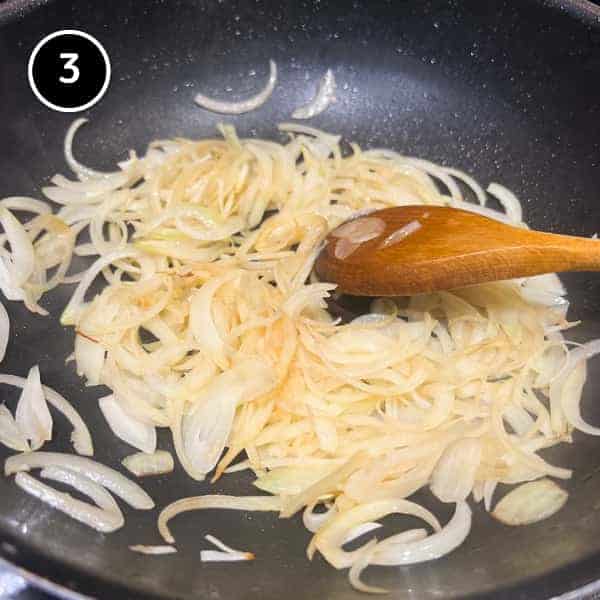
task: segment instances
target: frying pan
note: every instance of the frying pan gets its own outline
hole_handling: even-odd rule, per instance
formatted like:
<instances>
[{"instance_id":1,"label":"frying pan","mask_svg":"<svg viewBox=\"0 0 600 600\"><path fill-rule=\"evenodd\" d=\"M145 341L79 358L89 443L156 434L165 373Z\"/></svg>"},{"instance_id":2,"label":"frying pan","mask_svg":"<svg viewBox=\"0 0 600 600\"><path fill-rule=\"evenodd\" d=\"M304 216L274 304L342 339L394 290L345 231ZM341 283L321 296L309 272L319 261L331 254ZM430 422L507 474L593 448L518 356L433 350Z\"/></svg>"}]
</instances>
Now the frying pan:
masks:
<instances>
[{"instance_id":1,"label":"frying pan","mask_svg":"<svg viewBox=\"0 0 600 600\"><path fill-rule=\"evenodd\" d=\"M63 0L25 3L8 0L0 5L0 195L36 194L53 173L66 170L61 151L63 136L72 116L52 112L36 100L27 85L26 66L29 53L41 38L57 29L80 28L100 39L112 60L113 79L105 98L85 115L92 120L78 138L76 152L83 161L106 170L131 147L141 151L150 140L161 137L214 135L216 123L224 119L195 107L191 99L197 90L237 100L262 86L271 57L279 64L280 81L270 101L254 113L227 119L243 134L279 139L276 126L309 98L326 68L333 68L339 85L338 102L309 124L339 133L366 146L385 146L467 170L483 182L500 181L524 199L526 218L535 228L588 236L600 230L600 10L586 1L485 0L477 1L397 0L393 1L245 0ZM272 515L210 511L179 517L172 523L180 553L159 558L136 555L126 549L130 543L160 543L155 524L156 513L126 512L126 528L106 537L28 498L8 479L0 478L0 557L34 574L56 593L110 598L295 599L307 598L350 599L362 597L349 587L345 575L332 569L318 556L310 563L304 555L309 536L297 519L281 520ZM600 440L575 434L575 445L564 445L548 455L559 464L574 467L569 504L552 519L524 528L503 527L475 506L473 531L465 544L444 559L412 567L372 569L369 576L392 591L392 598L548 598L584 587L600 577ZM86 388L63 359L72 351L73 333L59 327L57 316L72 290L61 287L44 300L53 317L32 316L21 304L7 303L15 332L2 370L25 376L30 365L40 363L43 380L72 399L93 431L97 459L114 466L132 450L111 435L95 403L100 391ZM216 486L192 481L178 468L174 474L143 483L159 507L179 497L213 492L252 494L250 476L227 475ZM564 277L572 302L572 318L584 321L571 335L576 341L600 336L600 277L578 273ZM253 550L258 558L250 564L200 564L198 553L206 533L214 533L234 546ZM584 417L600 423L600 372L593 364L584 398ZM52 449L70 451L67 423L57 420ZM447 520L450 511L423 493L420 499ZM3 388L3 399L13 407L14 396ZM568 598L595 590L594 584ZM167 434L159 442L170 448Z\"/></svg>"}]
</instances>

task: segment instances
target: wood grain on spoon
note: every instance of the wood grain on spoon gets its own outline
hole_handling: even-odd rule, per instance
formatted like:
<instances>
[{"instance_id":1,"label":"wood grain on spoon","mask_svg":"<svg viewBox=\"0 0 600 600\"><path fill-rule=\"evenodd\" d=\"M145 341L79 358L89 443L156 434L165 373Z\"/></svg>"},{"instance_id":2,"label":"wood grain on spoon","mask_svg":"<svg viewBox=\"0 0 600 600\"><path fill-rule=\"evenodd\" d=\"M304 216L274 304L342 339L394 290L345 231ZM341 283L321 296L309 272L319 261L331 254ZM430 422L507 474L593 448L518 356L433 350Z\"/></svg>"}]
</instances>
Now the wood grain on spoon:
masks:
<instances>
[{"instance_id":1,"label":"wood grain on spoon","mask_svg":"<svg viewBox=\"0 0 600 600\"><path fill-rule=\"evenodd\" d=\"M538 232L505 224L477 214L453 208L436 206L406 206L380 210L345 223L329 234L326 243L315 264L315 270L321 280L337 283L340 291L349 294L367 296L394 295L410 295L457 288L480 283L535 275L551 272L600 270L600 241L584 238Z\"/></svg>"}]
</instances>

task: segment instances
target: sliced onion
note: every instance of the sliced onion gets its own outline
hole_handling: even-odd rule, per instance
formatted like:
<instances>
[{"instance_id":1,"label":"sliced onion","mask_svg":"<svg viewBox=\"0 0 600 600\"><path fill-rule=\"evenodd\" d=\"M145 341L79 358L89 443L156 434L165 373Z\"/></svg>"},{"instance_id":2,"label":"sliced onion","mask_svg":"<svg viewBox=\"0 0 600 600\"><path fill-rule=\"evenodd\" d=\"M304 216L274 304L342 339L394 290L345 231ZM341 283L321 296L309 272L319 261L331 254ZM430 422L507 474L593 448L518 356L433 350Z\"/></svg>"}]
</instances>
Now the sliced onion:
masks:
<instances>
[{"instance_id":1,"label":"sliced onion","mask_svg":"<svg viewBox=\"0 0 600 600\"><path fill-rule=\"evenodd\" d=\"M16 410L16 422L19 428L31 443L33 450L37 450L47 441L52 440L52 432L53 422L42 387L40 377L39 367L36 365L30 369L27 379L20 396Z\"/></svg>"},{"instance_id":2,"label":"sliced onion","mask_svg":"<svg viewBox=\"0 0 600 600\"><path fill-rule=\"evenodd\" d=\"M110 511L104 510L74 498L68 494L60 492L53 488L37 480L26 473L18 472L14 480L24 491L77 520L101 532L112 532L122 526L122 517Z\"/></svg>"},{"instance_id":3,"label":"sliced onion","mask_svg":"<svg viewBox=\"0 0 600 600\"><path fill-rule=\"evenodd\" d=\"M79 414L64 397L48 386L42 386L47 401L67 418L73 427L71 439L76 451L82 455L93 456L93 445L90 433L87 427ZM27 379L18 376L6 374L0 374L0 384L4 384L22 388L26 386Z\"/></svg>"},{"instance_id":4,"label":"sliced onion","mask_svg":"<svg viewBox=\"0 0 600 600\"><path fill-rule=\"evenodd\" d=\"M194 101L201 107L214 112L225 114L242 114L256 109L266 102L274 90L277 80L277 67L275 61L269 60L270 74L266 86L257 94L243 101L233 102L220 101L200 93L195 96Z\"/></svg>"},{"instance_id":5,"label":"sliced onion","mask_svg":"<svg viewBox=\"0 0 600 600\"><path fill-rule=\"evenodd\" d=\"M75 342L75 358L77 366L77 374L82 377L86 377L88 385L95 386L100 384L100 377L105 361L105 350L101 344L90 339L86 336L76 333Z\"/></svg>"},{"instance_id":6,"label":"sliced onion","mask_svg":"<svg viewBox=\"0 0 600 600\"><path fill-rule=\"evenodd\" d=\"M4 207L10 210L28 212L41 215L46 214L52 214L52 209L46 202L38 200L34 198L17 196L12 197L6 197L0 200L0 206Z\"/></svg>"},{"instance_id":7,"label":"sliced onion","mask_svg":"<svg viewBox=\"0 0 600 600\"><path fill-rule=\"evenodd\" d=\"M236 408L240 403L249 401L269 391L275 385L275 378L270 365L257 359L243 362L216 377L196 396L193 407L188 414L183 417L182 426L182 436L184 456L182 463L190 475L196 479L203 479L205 475L215 467L224 449L231 432Z\"/></svg>"},{"instance_id":8,"label":"sliced onion","mask_svg":"<svg viewBox=\"0 0 600 600\"><path fill-rule=\"evenodd\" d=\"M294 110L292 114L292 118L297 119L309 119L321 113L332 103L336 100L335 94L336 90L336 81L331 69L328 69L319 82L317 91L313 99L306 105Z\"/></svg>"},{"instance_id":9,"label":"sliced onion","mask_svg":"<svg viewBox=\"0 0 600 600\"><path fill-rule=\"evenodd\" d=\"M419 541L415 541L410 543L400 542L393 536L379 543L374 554L370 564L381 565L408 565L436 559L447 554L462 544L471 530L471 510L466 502L462 501L456 504L456 508L453 516L446 526L439 531Z\"/></svg>"},{"instance_id":10,"label":"sliced onion","mask_svg":"<svg viewBox=\"0 0 600 600\"><path fill-rule=\"evenodd\" d=\"M125 468L138 477L160 475L172 472L174 468L174 461L172 456L168 451L159 450L150 455L142 452L131 455L122 460L122 463Z\"/></svg>"},{"instance_id":11,"label":"sliced onion","mask_svg":"<svg viewBox=\"0 0 600 600\"><path fill-rule=\"evenodd\" d=\"M209 534L204 536L206 540L215 545L220 551L208 550L202 550L200 554L201 561L206 562L222 562L243 561L252 560L255 558L254 553L236 550L230 547L217 538Z\"/></svg>"},{"instance_id":12,"label":"sliced onion","mask_svg":"<svg viewBox=\"0 0 600 600\"><path fill-rule=\"evenodd\" d=\"M112 251L97 259L89 268L77 287L65 309L61 317L61 325L74 325L79 318L86 292L98 274L106 267L116 261L135 256L139 253L135 250L130 248L113 250Z\"/></svg>"},{"instance_id":13,"label":"sliced onion","mask_svg":"<svg viewBox=\"0 0 600 600\"><path fill-rule=\"evenodd\" d=\"M382 527L381 523L373 522L367 522L359 525L349 531L345 538L343 543L346 544L370 532Z\"/></svg>"},{"instance_id":14,"label":"sliced onion","mask_svg":"<svg viewBox=\"0 0 600 600\"><path fill-rule=\"evenodd\" d=\"M140 421L125 411L122 405L114 394L109 395L99 399L99 406L110 428L117 437L122 440L145 453L152 454L156 449L156 427Z\"/></svg>"},{"instance_id":15,"label":"sliced onion","mask_svg":"<svg viewBox=\"0 0 600 600\"><path fill-rule=\"evenodd\" d=\"M349 570L349 581L353 588L364 593L381 594L385 594L389 591L379 587L367 585L361 581L360 576L363 570L368 566L377 546L377 540L373 539L362 547L356 559Z\"/></svg>"},{"instance_id":16,"label":"sliced onion","mask_svg":"<svg viewBox=\"0 0 600 600\"><path fill-rule=\"evenodd\" d=\"M303 521L304 525L310 532L315 533L319 529L330 519L336 514L337 511L336 506L332 504L327 506L325 512L314 513L314 506L307 506L303 513Z\"/></svg>"},{"instance_id":17,"label":"sliced onion","mask_svg":"<svg viewBox=\"0 0 600 600\"><path fill-rule=\"evenodd\" d=\"M10 332L10 320L7 312L3 304L0 301L0 362L5 358L6 351L8 344Z\"/></svg>"},{"instance_id":18,"label":"sliced onion","mask_svg":"<svg viewBox=\"0 0 600 600\"><path fill-rule=\"evenodd\" d=\"M484 507L487 512L490 512L492 504L493 495L498 483L497 481L486 481L483 486L483 493Z\"/></svg>"},{"instance_id":19,"label":"sliced onion","mask_svg":"<svg viewBox=\"0 0 600 600\"><path fill-rule=\"evenodd\" d=\"M456 441L449 445L444 451L437 463L432 474L430 487L433 493L444 502L455 502L466 499L471 492L475 481L475 477L481 461L482 451L482 445L480 440L476 438L465 438Z\"/></svg>"},{"instance_id":20,"label":"sliced onion","mask_svg":"<svg viewBox=\"0 0 600 600\"><path fill-rule=\"evenodd\" d=\"M0 222L3 227L11 248L9 269L12 279L13 286L21 286L29 279L33 272L35 265L35 255L32 243L27 232L21 223L5 207L0 207Z\"/></svg>"},{"instance_id":21,"label":"sliced onion","mask_svg":"<svg viewBox=\"0 0 600 600\"><path fill-rule=\"evenodd\" d=\"M0 407L0 443L1 443L10 448L22 452L26 452L30 451L30 447L26 437L17 424L13 416L6 406L3 403Z\"/></svg>"},{"instance_id":22,"label":"sliced onion","mask_svg":"<svg viewBox=\"0 0 600 600\"><path fill-rule=\"evenodd\" d=\"M174 546L168 545L132 545L128 547L131 551L147 555L163 555L175 553L178 551Z\"/></svg>"},{"instance_id":23,"label":"sliced onion","mask_svg":"<svg viewBox=\"0 0 600 600\"><path fill-rule=\"evenodd\" d=\"M325 524L315 535L309 547L317 548L325 559L336 568L346 568L351 566L361 549L348 552L341 548L349 532L353 530L359 524L376 520L390 513L408 514L422 519L429 523L434 529L439 530L440 526L434 515L416 503L405 500L382 500L358 505L337 515Z\"/></svg>"},{"instance_id":24,"label":"sliced onion","mask_svg":"<svg viewBox=\"0 0 600 600\"><path fill-rule=\"evenodd\" d=\"M175 539L172 535L168 526L168 522L173 518L179 514L190 511L208 509L225 509L245 511L277 511L281 510L281 501L278 497L266 496L250 496L240 497L224 495L206 495L180 499L166 506L161 512L158 519L158 528L161 535L167 543L174 543Z\"/></svg>"},{"instance_id":25,"label":"sliced onion","mask_svg":"<svg viewBox=\"0 0 600 600\"><path fill-rule=\"evenodd\" d=\"M513 222L518 223L523 222L523 215L522 206L516 195L505 187L497 183L492 183L487 187L487 192L497 198L505 210L507 215Z\"/></svg>"},{"instance_id":26,"label":"sliced onion","mask_svg":"<svg viewBox=\"0 0 600 600\"><path fill-rule=\"evenodd\" d=\"M41 470L40 475L43 478L59 482L67 485L86 495L95 502L98 507L113 513L120 517L122 522L124 523L122 512L118 505L110 493L103 487L86 476L71 470L60 467L50 466Z\"/></svg>"},{"instance_id":27,"label":"sliced onion","mask_svg":"<svg viewBox=\"0 0 600 600\"><path fill-rule=\"evenodd\" d=\"M580 406L582 390L586 377L586 361L600 353L600 340L593 340L569 352L568 361L550 387L550 404L561 408L565 418L570 425L590 435L600 435L600 428L589 425L582 419Z\"/></svg>"},{"instance_id":28,"label":"sliced onion","mask_svg":"<svg viewBox=\"0 0 600 600\"><path fill-rule=\"evenodd\" d=\"M64 142L64 149L65 159L68 165L74 173L83 178L95 178L108 176L113 174L95 170L85 166L75 159L72 150L72 148L74 137L80 127L87 123L89 119L83 118L78 118L72 123L67 131Z\"/></svg>"},{"instance_id":29,"label":"sliced onion","mask_svg":"<svg viewBox=\"0 0 600 600\"><path fill-rule=\"evenodd\" d=\"M389 235L379 244L378 249L383 249L396 244L402 241L417 231L422 227L421 223L417 220L413 220L400 228Z\"/></svg>"},{"instance_id":30,"label":"sliced onion","mask_svg":"<svg viewBox=\"0 0 600 600\"><path fill-rule=\"evenodd\" d=\"M514 526L531 524L548 518L562 508L568 499L568 493L551 480L547 479L542 479L523 484L512 490L499 501L491 514L495 518L505 524Z\"/></svg>"},{"instance_id":31,"label":"sliced onion","mask_svg":"<svg viewBox=\"0 0 600 600\"><path fill-rule=\"evenodd\" d=\"M146 510L154 507L154 503L148 494L138 485L114 470L88 458L55 452L32 452L9 457L5 463L5 475L10 475L17 472L52 466L61 467L86 476L95 482L107 488L135 508Z\"/></svg>"}]
</instances>

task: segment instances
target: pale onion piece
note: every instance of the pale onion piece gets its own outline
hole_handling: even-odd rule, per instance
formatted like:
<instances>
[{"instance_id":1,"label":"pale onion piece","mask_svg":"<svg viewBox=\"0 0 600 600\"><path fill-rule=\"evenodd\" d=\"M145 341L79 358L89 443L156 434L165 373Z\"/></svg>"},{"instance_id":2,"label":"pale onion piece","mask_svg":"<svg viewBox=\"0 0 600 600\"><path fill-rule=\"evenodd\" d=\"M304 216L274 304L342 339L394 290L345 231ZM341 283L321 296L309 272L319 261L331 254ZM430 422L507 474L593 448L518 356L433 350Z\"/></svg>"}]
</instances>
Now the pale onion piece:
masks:
<instances>
[{"instance_id":1,"label":"pale onion piece","mask_svg":"<svg viewBox=\"0 0 600 600\"><path fill-rule=\"evenodd\" d=\"M123 466L129 471L138 477L161 475L169 473L174 470L174 461L172 456L169 452L162 450L158 450L151 454L147 454L143 452L133 454L126 457L122 460Z\"/></svg>"},{"instance_id":2,"label":"pale onion piece","mask_svg":"<svg viewBox=\"0 0 600 600\"><path fill-rule=\"evenodd\" d=\"M194 100L196 104L210 111L223 114L242 114L256 109L266 102L274 90L277 80L277 66L274 60L270 60L269 65L270 71L267 83L263 89L255 95L245 100L237 102L232 102L220 101L200 93L195 96Z\"/></svg>"},{"instance_id":3,"label":"pale onion piece","mask_svg":"<svg viewBox=\"0 0 600 600\"><path fill-rule=\"evenodd\" d=\"M456 505L454 514L450 521L439 531L421 540L412 542L398 542L393 536L379 543L369 564L377 565L408 565L436 559L447 554L462 544L471 530L472 518L471 510L466 502L460 501Z\"/></svg>"},{"instance_id":4,"label":"pale onion piece","mask_svg":"<svg viewBox=\"0 0 600 600\"><path fill-rule=\"evenodd\" d=\"M64 397L50 387L44 385L42 388L47 401L51 405L65 416L73 426L73 431L71 435L71 440L78 454L89 456L93 456L93 445L91 436L89 430L77 411L73 407ZM10 385L16 387L24 388L27 381L26 379L18 376L7 374L0 374L0 384Z\"/></svg>"},{"instance_id":5,"label":"pale onion piece","mask_svg":"<svg viewBox=\"0 0 600 600\"><path fill-rule=\"evenodd\" d=\"M100 377L105 361L105 350L101 344L90 339L86 336L76 332L74 356L77 364L77 374L81 377L86 377L88 385L95 386L100 384Z\"/></svg>"},{"instance_id":6,"label":"pale onion piece","mask_svg":"<svg viewBox=\"0 0 600 600\"><path fill-rule=\"evenodd\" d=\"M17 406L15 415L16 423L28 440L29 438L33 450L37 450L47 441L52 440L52 432L53 422L42 387L40 377L39 367L36 365L30 369L25 385L22 390Z\"/></svg>"},{"instance_id":7,"label":"pale onion piece","mask_svg":"<svg viewBox=\"0 0 600 600\"><path fill-rule=\"evenodd\" d=\"M600 340L592 340L570 352L565 366L551 385L549 394L551 406L558 404L561 408L565 418L569 424L585 433L592 435L600 435L600 428L589 425L582 419L580 406L582 390L586 377L586 361L600 353Z\"/></svg>"},{"instance_id":8,"label":"pale onion piece","mask_svg":"<svg viewBox=\"0 0 600 600\"><path fill-rule=\"evenodd\" d=\"M10 448L22 452L26 452L30 451L30 447L26 437L17 424L13 416L5 405L3 403L0 407L0 443L1 443Z\"/></svg>"},{"instance_id":9,"label":"pale onion piece","mask_svg":"<svg viewBox=\"0 0 600 600\"><path fill-rule=\"evenodd\" d=\"M550 479L541 479L523 484L512 490L497 503L491 515L498 520L505 524L514 526L531 524L549 518L562 508L566 502L569 494Z\"/></svg>"},{"instance_id":10,"label":"pale onion piece","mask_svg":"<svg viewBox=\"0 0 600 600\"><path fill-rule=\"evenodd\" d=\"M495 490L499 482L491 480L489 480L484 483L483 488L483 493L484 507L487 512L491 511L493 496Z\"/></svg>"},{"instance_id":11,"label":"pale onion piece","mask_svg":"<svg viewBox=\"0 0 600 600\"><path fill-rule=\"evenodd\" d=\"M98 180L88 181L72 181L61 175L56 175L50 180L57 188L71 191L76 193L79 198L84 199L90 199L97 196L117 190L127 183L129 179L129 175L125 172L116 172ZM51 188L43 188L46 190Z\"/></svg>"},{"instance_id":12,"label":"pale onion piece","mask_svg":"<svg viewBox=\"0 0 600 600\"><path fill-rule=\"evenodd\" d=\"M382 234L385 229L386 225L384 220L377 217L368 216L357 218L338 227L329 234L333 237L347 240L352 243L358 244L366 242Z\"/></svg>"},{"instance_id":13,"label":"pale onion piece","mask_svg":"<svg viewBox=\"0 0 600 600\"><path fill-rule=\"evenodd\" d=\"M7 299L11 301L23 301L25 298L25 292L22 287L14 284L14 279L7 263L7 257L0 257L0 289Z\"/></svg>"},{"instance_id":14,"label":"pale onion piece","mask_svg":"<svg viewBox=\"0 0 600 600\"><path fill-rule=\"evenodd\" d=\"M346 544L370 532L382 527L381 523L373 522L367 522L359 525L349 531L344 539L343 544Z\"/></svg>"},{"instance_id":15,"label":"pale onion piece","mask_svg":"<svg viewBox=\"0 0 600 600\"><path fill-rule=\"evenodd\" d=\"M135 249L129 248L113 250L97 259L88 269L85 275L79 283L70 300L63 312L60 321L62 325L74 325L79 318L85 295L86 292L93 282L96 277L103 269L116 261L136 256L138 253Z\"/></svg>"},{"instance_id":16,"label":"pale onion piece","mask_svg":"<svg viewBox=\"0 0 600 600\"><path fill-rule=\"evenodd\" d=\"M522 206L516 195L505 187L497 183L492 183L487 187L487 192L496 198L503 207L507 215L513 222L518 223L523 222L523 215Z\"/></svg>"},{"instance_id":17,"label":"pale onion piece","mask_svg":"<svg viewBox=\"0 0 600 600\"><path fill-rule=\"evenodd\" d=\"M308 466L297 465L274 468L258 478L253 483L254 486L273 495L291 495L300 493L324 477L334 469L335 465L324 464L322 465L306 465Z\"/></svg>"},{"instance_id":18,"label":"pale onion piece","mask_svg":"<svg viewBox=\"0 0 600 600\"><path fill-rule=\"evenodd\" d=\"M336 514L337 510L334 504L327 506L325 512L314 512L315 506L307 506L303 512L303 523L307 530L314 533Z\"/></svg>"},{"instance_id":19,"label":"pale onion piece","mask_svg":"<svg viewBox=\"0 0 600 600\"><path fill-rule=\"evenodd\" d=\"M270 364L258 359L249 359L216 377L195 396L193 408L183 417L182 428L183 450L185 454L182 461L183 466L192 477L200 480L215 467L224 449L231 432L236 408L240 403L249 401L269 391L275 384L276 380Z\"/></svg>"},{"instance_id":20,"label":"pale onion piece","mask_svg":"<svg viewBox=\"0 0 600 600\"><path fill-rule=\"evenodd\" d=\"M0 362L3 361L5 356L10 334L10 320L7 312L5 308L3 303L0 302Z\"/></svg>"},{"instance_id":21,"label":"pale onion piece","mask_svg":"<svg viewBox=\"0 0 600 600\"><path fill-rule=\"evenodd\" d=\"M364 465L368 459L367 455L362 452L358 452L348 458L345 463L329 473L298 494L285 497L282 504L281 517L284 518L291 517L303 507L311 505L323 496L324 496L346 481L349 476Z\"/></svg>"},{"instance_id":22,"label":"pale onion piece","mask_svg":"<svg viewBox=\"0 0 600 600\"><path fill-rule=\"evenodd\" d=\"M13 285L17 287L22 285L28 281L34 270L35 264L35 254L32 242L27 232L21 223L14 217L10 211L3 207L0 207L0 220L11 248L10 261L8 268L11 275Z\"/></svg>"},{"instance_id":23,"label":"pale onion piece","mask_svg":"<svg viewBox=\"0 0 600 600\"><path fill-rule=\"evenodd\" d=\"M296 109L292 114L292 118L297 119L309 119L323 112L331 103L335 102L336 82L332 71L329 68L321 79L318 85L317 91L313 99L306 105Z\"/></svg>"},{"instance_id":24,"label":"pale onion piece","mask_svg":"<svg viewBox=\"0 0 600 600\"><path fill-rule=\"evenodd\" d=\"M38 200L34 198L18 196L14 196L12 197L6 197L0 200L0 206L4 207L10 210L28 212L41 215L46 214L52 214L52 208L46 202Z\"/></svg>"},{"instance_id":25,"label":"pale onion piece","mask_svg":"<svg viewBox=\"0 0 600 600\"><path fill-rule=\"evenodd\" d=\"M68 165L74 173L83 178L98 178L112 175L113 173L102 172L95 170L83 165L74 158L72 148L74 137L80 127L87 123L89 119L83 118L78 118L71 124L67 131L64 142L64 149L65 159Z\"/></svg>"},{"instance_id":26,"label":"pale onion piece","mask_svg":"<svg viewBox=\"0 0 600 600\"><path fill-rule=\"evenodd\" d=\"M402 241L417 231L422 227L421 223L417 220L413 220L400 228L389 235L379 244L378 249L383 249L396 244Z\"/></svg>"},{"instance_id":27,"label":"pale onion piece","mask_svg":"<svg viewBox=\"0 0 600 600\"><path fill-rule=\"evenodd\" d=\"M467 185L474 193L478 201L481 206L485 206L487 200L485 192L481 186L477 182L477 181L463 171L458 169L450 168L445 167L444 170L447 174L461 181Z\"/></svg>"},{"instance_id":28,"label":"pale onion piece","mask_svg":"<svg viewBox=\"0 0 600 600\"><path fill-rule=\"evenodd\" d=\"M32 452L9 457L5 462L5 475L10 475L17 472L52 466L62 467L86 476L95 482L107 488L116 495L120 497L134 508L146 510L154 507L154 502L150 497L140 486L113 469L85 457L54 452Z\"/></svg>"},{"instance_id":29,"label":"pale onion piece","mask_svg":"<svg viewBox=\"0 0 600 600\"><path fill-rule=\"evenodd\" d=\"M67 515L101 532L112 532L122 526L122 517L110 511L104 510L74 498L68 494L59 491L37 480L26 473L18 472L14 482L26 492Z\"/></svg>"},{"instance_id":30,"label":"pale onion piece","mask_svg":"<svg viewBox=\"0 0 600 600\"><path fill-rule=\"evenodd\" d=\"M277 511L281 510L281 501L278 497L268 496L252 496L240 497L224 495L206 495L180 499L166 506L161 512L158 519L158 528L161 535L166 542L171 544L175 542L168 526L168 522L180 513L197 510L210 509L225 509L245 511Z\"/></svg>"},{"instance_id":31,"label":"pale onion piece","mask_svg":"<svg viewBox=\"0 0 600 600\"><path fill-rule=\"evenodd\" d=\"M418 504L405 500L379 500L358 505L335 516L317 531L309 547L315 547L329 563L337 569L346 568L352 565L360 550L350 551L343 550L342 546L349 532L362 523L373 521L392 513L397 513L415 516L429 523L436 531L440 531L440 524L433 514Z\"/></svg>"},{"instance_id":32,"label":"pale onion piece","mask_svg":"<svg viewBox=\"0 0 600 600\"><path fill-rule=\"evenodd\" d=\"M149 424L140 421L126 412L116 396L113 393L98 400L100 408L110 428L117 437L132 446L148 454L152 454L156 449L157 436L155 427Z\"/></svg>"},{"instance_id":33,"label":"pale onion piece","mask_svg":"<svg viewBox=\"0 0 600 600\"><path fill-rule=\"evenodd\" d=\"M190 330L195 339L213 360L219 364L223 364L225 348L224 341L220 335L214 320L212 309L212 305L214 297L219 288L229 282L239 277L239 272L231 271L221 276L212 278L199 289L192 297L190 303Z\"/></svg>"},{"instance_id":34,"label":"pale onion piece","mask_svg":"<svg viewBox=\"0 0 600 600\"><path fill-rule=\"evenodd\" d=\"M224 562L234 561L253 560L255 557L253 553L234 549L227 545L217 538L209 534L204 536L206 540L215 545L220 551L208 550L203 550L200 554L201 561L206 562L211 562L226 561Z\"/></svg>"},{"instance_id":35,"label":"pale onion piece","mask_svg":"<svg viewBox=\"0 0 600 600\"><path fill-rule=\"evenodd\" d=\"M176 553L177 549L171 545L132 545L128 547L131 551L147 555L163 555Z\"/></svg>"},{"instance_id":36,"label":"pale onion piece","mask_svg":"<svg viewBox=\"0 0 600 600\"><path fill-rule=\"evenodd\" d=\"M43 478L59 482L67 485L88 496L100 508L114 513L119 516L124 524L123 516L121 510L111 494L103 487L86 476L71 470L60 467L51 466L41 470L40 475Z\"/></svg>"},{"instance_id":37,"label":"pale onion piece","mask_svg":"<svg viewBox=\"0 0 600 600\"><path fill-rule=\"evenodd\" d=\"M377 546L377 540L373 539L363 546L354 562L350 568L348 576L351 586L358 591L375 594L387 594L389 591L383 588L368 585L361 581L360 576L363 570L368 566Z\"/></svg>"},{"instance_id":38,"label":"pale onion piece","mask_svg":"<svg viewBox=\"0 0 600 600\"><path fill-rule=\"evenodd\" d=\"M200 553L200 560L203 562L235 562L252 560L256 557L253 553L247 552L237 552L233 553L211 550L202 550Z\"/></svg>"},{"instance_id":39,"label":"pale onion piece","mask_svg":"<svg viewBox=\"0 0 600 600\"><path fill-rule=\"evenodd\" d=\"M437 463L432 473L430 486L433 493L443 502L455 502L466 499L473 489L476 473L481 461L482 451L481 441L476 438L465 438L456 441L447 446Z\"/></svg>"}]
</instances>

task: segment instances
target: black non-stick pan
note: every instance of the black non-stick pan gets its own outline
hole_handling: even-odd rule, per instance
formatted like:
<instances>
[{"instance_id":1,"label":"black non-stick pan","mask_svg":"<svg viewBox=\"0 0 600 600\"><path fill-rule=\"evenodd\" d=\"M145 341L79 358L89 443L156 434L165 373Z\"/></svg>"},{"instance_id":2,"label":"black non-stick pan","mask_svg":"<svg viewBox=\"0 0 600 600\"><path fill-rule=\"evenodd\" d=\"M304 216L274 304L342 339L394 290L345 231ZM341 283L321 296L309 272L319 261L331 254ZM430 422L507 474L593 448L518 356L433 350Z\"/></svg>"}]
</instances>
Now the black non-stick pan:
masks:
<instances>
[{"instance_id":1,"label":"black non-stick pan","mask_svg":"<svg viewBox=\"0 0 600 600\"><path fill-rule=\"evenodd\" d=\"M326 69L333 68L339 85L338 102L310 123L368 146L383 146L462 168L484 182L501 181L525 200L526 219L537 229L590 236L600 229L600 9L582 0L543 1L525 0L358 0L352 1L312 0L61 0L38 2L0 1L0 196L20 194L38 195L51 174L65 170L61 142L73 115L54 112L42 105L29 89L26 72L27 58L39 39L56 30L76 27L100 39L112 61L113 79L103 101L83 115L91 120L77 140L77 153L83 161L102 169L125 157L126 148L142 150L150 140L163 137L213 135L220 118L195 106L192 99L196 91L237 99L262 87L271 57L279 65L279 84L270 100L256 112L229 119L243 135L278 138L276 126L309 97ZM283 521L272 515L211 511L180 516L172 523L180 553L160 558L137 555L127 549L128 543L160 543L155 523L157 513L126 513L127 526L113 535L100 535L23 494L10 479L0 478L0 558L81 594L104 598L305 599L341 600L361 597L350 588L345 575L330 568L319 556L309 563L304 553L309 537L297 518ZM473 533L459 549L439 561L407 568L370 569L368 577L392 591L392 598L551 598L600 579L600 439L575 434L575 444L557 448L551 458L574 469L568 505L552 519L524 528L503 527L475 506ZM7 303L15 332L2 371L25 375L30 365L40 363L43 379L74 401L92 430L98 459L114 466L131 450L110 433L94 401L101 392L85 388L65 359L72 350L73 333L60 327L57 318L71 290L64 287L45 299L51 318L34 316L18 303ZM144 483L160 508L176 498L210 492L253 493L248 475L226 475L216 486L193 482L178 468L173 475ZM565 275L572 303L572 317L584 323L572 333L576 341L600 336L600 276L590 274ZM258 559L248 564L201 564L198 553L205 533L218 535L236 547L253 549ZM600 367L592 363L585 395L585 417L600 424ZM52 448L69 451L68 425L59 421ZM14 395L2 388L3 398L12 406ZM160 443L169 448L168 435Z\"/></svg>"}]
</instances>

